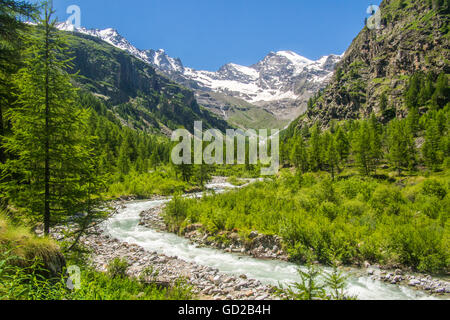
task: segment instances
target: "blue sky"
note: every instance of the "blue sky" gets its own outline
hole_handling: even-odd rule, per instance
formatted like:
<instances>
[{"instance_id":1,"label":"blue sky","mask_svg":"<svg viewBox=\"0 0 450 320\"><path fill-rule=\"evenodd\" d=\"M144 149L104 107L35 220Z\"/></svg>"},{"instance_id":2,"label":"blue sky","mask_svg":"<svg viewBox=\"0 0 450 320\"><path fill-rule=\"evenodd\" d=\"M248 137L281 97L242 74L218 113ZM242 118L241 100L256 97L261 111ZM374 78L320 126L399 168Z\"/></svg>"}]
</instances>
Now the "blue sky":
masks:
<instances>
[{"instance_id":1,"label":"blue sky","mask_svg":"<svg viewBox=\"0 0 450 320\"><path fill-rule=\"evenodd\" d=\"M66 8L70 5L78 5L82 11L81 23L83 27L104 29L110 27L115 28L134 45L141 49L165 49L170 56L181 58L186 66L204 70L216 70L224 64L230 62L246 65L253 65L271 51L291 50L311 59L317 59L323 55L343 53L363 26L367 7L371 4L379 4L381 0L199 0L54 0L54 4L59 20L67 20Z\"/></svg>"}]
</instances>

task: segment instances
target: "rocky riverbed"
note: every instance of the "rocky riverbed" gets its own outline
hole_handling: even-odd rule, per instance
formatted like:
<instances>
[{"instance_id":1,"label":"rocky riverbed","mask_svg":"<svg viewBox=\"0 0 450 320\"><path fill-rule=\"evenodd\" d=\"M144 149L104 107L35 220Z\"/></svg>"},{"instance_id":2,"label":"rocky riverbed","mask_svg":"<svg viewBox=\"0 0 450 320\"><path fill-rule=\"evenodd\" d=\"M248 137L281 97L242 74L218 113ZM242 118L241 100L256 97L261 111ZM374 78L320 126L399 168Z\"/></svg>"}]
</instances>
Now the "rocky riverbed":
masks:
<instances>
[{"instance_id":1,"label":"rocky riverbed","mask_svg":"<svg viewBox=\"0 0 450 320\"><path fill-rule=\"evenodd\" d=\"M80 238L80 243L91 251L89 263L98 271L106 271L109 263L116 258L126 259L129 264L127 272L129 277L139 278L145 270L152 270L158 274L156 278L148 279L149 282L172 284L182 278L193 287L193 292L206 299L229 300L257 300L278 299L273 294L275 288L262 284L259 280L249 279L244 274L238 277L219 272L217 269L182 260L177 257L172 257L156 252L150 252L137 245L119 241L107 235L101 227L92 227L89 236ZM52 236L58 240L62 239L63 228L55 228ZM113 206L119 210L125 205L125 200L115 202Z\"/></svg>"},{"instance_id":2,"label":"rocky riverbed","mask_svg":"<svg viewBox=\"0 0 450 320\"><path fill-rule=\"evenodd\" d=\"M407 286L433 294L440 296L445 296L446 298L450 298L450 282L443 280L434 278L429 275L413 274L409 274L400 269L394 270L382 270L378 268L367 267L367 274L371 276L371 279L386 282L391 284Z\"/></svg>"}]
</instances>

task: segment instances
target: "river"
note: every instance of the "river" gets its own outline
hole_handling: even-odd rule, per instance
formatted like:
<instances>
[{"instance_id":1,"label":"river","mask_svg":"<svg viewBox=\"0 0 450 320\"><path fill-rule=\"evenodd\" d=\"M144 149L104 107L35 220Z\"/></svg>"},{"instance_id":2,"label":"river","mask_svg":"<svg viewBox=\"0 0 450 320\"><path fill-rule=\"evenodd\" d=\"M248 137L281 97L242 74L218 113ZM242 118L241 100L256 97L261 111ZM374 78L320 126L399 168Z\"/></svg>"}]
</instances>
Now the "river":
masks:
<instances>
[{"instance_id":1,"label":"river","mask_svg":"<svg viewBox=\"0 0 450 320\"><path fill-rule=\"evenodd\" d=\"M297 270L299 266L295 264L276 260L262 260L237 254L228 253L215 249L198 247L186 239L171 233L156 231L139 225L141 212L163 204L171 200L163 200L141 201L130 202L117 214L107 220L104 224L104 229L107 234L121 241L138 245L149 251L153 251L170 256L175 256L188 262L194 262L200 265L216 268L223 273L238 276L244 274L249 278L258 280L265 284L277 285L279 283L286 285L300 280ZM361 300L400 300L423 299L437 299L423 292L415 290L405 286L394 285L375 280L365 275L357 275L358 271L349 273L347 292ZM206 186L210 189L214 189L217 192L223 192L232 185L225 183L216 183ZM329 268L323 267L326 272ZM190 196L201 196L200 194Z\"/></svg>"}]
</instances>

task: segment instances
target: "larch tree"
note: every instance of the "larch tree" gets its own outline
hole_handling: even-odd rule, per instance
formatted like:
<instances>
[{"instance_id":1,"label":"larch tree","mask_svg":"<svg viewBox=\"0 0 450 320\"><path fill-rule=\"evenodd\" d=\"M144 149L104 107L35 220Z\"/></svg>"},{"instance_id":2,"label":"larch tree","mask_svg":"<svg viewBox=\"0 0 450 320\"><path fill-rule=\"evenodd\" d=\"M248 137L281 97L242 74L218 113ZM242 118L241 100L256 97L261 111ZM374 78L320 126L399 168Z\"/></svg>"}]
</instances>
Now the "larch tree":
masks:
<instances>
[{"instance_id":1,"label":"larch tree","mask_svg":"<svg viewBox=\"0 0 450 320\"><path fill-rule=\"evenodd\" d=\"M321 132L317 124L312 128L311 139L310 137L309 148L309 156L310 166L311 170L315 171L319 171L322 167L322 155L323 155L321 142L321 138L320 134Z\"/></svg>"},{"instance_id":2,"label":"larch tree","mask_svg":"<svg viewBox=\"0 0 450 320\"><path fill-rule=\"evenodd\" d=\"M331 135L328 145L326 155L326 159L330 174L331 174L333 181L335 178L335 174L338 169L339 171L339 155L337 151L336 146L335 138Z\"/></svg>"},{"instance_id":3,"label":"larch tree","mask_svg":"<svg viewBox=\"0 0 450 320\"><path fill-rule=\"evenodd\" d=\"M341 126L339 126L337 130L335 135L336 143L336 148L341 162L346 162L348 158L350 151L350 144L347 135Z\"/></svg>"},{"instance_id":4,"label":"larch tree","mask_svg":"<svg viewBox=\"0 0 450 320\"><path fill-rule=\"evenodd\" d=\"M412 135L405 120L395 119L389 123L388 130L388 150L389 148L388 158L391 164L395 170L397 170L400 176L402 168L412 169L415 163L416 153L413 136Z\"/></svg>"},{"instance_id":5,"label":"larch tree","mask_svg":"<svg viewBox=\"0 0 450 320\"><path fill-rule=\"evenodd\" d=\"M366 175L369 175L371 171L371 159L372 155L370 134L368 125L366 121L362 122L360 127L356 133L354 139L353 146L353 150L356 162L361 172Z\"/></svg>"},{"instance_id":6,"label":"larch tree","mask_svg":"<svg viewBox=\"0 0 450 320\"><path fill-rule=\"evenodd\" d=\"M32 27L24 36L25 48L23 66L14 77L14 83L18 93L15 106L9 110L7 115L12 127L12 134L5 139L5 147L12 155L3 168L3 190L15 206L22 208L35 220L43 221L45 234L49 234L51 225L64 221L69 217L82 212L86 205L90 206L89 201L98 190L98 182L96 178L96 166L92 148L92 137L86 133L88 113L77 105L78 95L68 71L72 68L71 59L67 58L68 48L63 34L54 27L56 22L52 19L53 11L45 2L42 15L37 26Z\"/></svg>"},{"instance_id":7,"label":"larch tree","mask_svg":"<svg viewBox=\"0 0 450 320\"><path fill-rule=\"evenodd\" d=\"M294 140L294 145L292 149L290 157L293 164L304 173L308 170L308 156L304 139L302 136L298 136L300 137L295 141Z\"/></svg>"},{"instance_id":8,"label":"larch tree","mask_svg":"<svg viewBox=\"0 0 450 320\"><path fill-rule=\"evenodd\" d=\"M369 120L370 147L370 159L371 169L375 172L377 166L383 157L382 143L381 139L382 129L380 124L374 114L372 114Z\"/></svg>"},{"instance_id":9,"label":"larch tree","mask_svg":"<svg viewBox=\"0 0 450 320\"><path fill-rule=\"evenodd\" d=\"M430 169L435 170L437 169L442 160L441 161L442 156L440 150L440 144L441 138L438 126L435 120L430 120L426 130L425 137L425 142L422 148L422 153L425 163Z\"/></svg>"}]
</instances>

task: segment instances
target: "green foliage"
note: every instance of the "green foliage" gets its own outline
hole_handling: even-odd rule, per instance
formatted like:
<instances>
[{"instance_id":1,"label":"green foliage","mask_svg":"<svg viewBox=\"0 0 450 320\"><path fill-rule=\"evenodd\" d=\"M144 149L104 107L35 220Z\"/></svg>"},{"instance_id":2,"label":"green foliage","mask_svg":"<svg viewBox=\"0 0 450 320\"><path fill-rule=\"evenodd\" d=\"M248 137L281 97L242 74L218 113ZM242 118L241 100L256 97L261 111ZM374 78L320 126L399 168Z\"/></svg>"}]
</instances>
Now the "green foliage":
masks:
<instances>
[{"instance_id":1,"label":"green foliage","mask_svg":"<svg viewBox=\"0 0 450 320\"><path fill-rule=\"evenodd\" d=\"M405 104L409 110L425 107L433 109L442 109L448 102L450 98L450 90L448 82L448 75L445 73L440 73L437 77L431 72L427 74L421 73L416 73L411 76L405 92Z\"/></svg>"},{"instance_id":2,"label":"green foliage","mask_svg":"<svg viewBox=\"0 0 450 320\"><path fill-rule=\"evenodd\" d=\"M245 180L239 179L235 176L232 176L227 179L227 182L233 185L234 186L238 186L238 187L246 184L248 182Z\"/></svg>"},{"instance_id":3,"label":"green foliage","mask_svg":"<svg viewBox=\"0 0 450 320\"><path fill-rule=\"evenodd\" d=\"M19 34L28 28L22 21L33 17L36 12L36 6L24 1L4 0L1 2L0 17L1 24L0 37L0 136L3 136L9 132L8 128L4 122L4 115L7 109L13 105L15 98L11 93L14 87L12 82L11 75L15 73L19 69L21 62L21 51L24 45ZM0 145L0 162L3 163L6 158L5 150Z\"/></svg>"},{"instance_id":4,"label":"green foliage","mask_svg":"<svg viewBox=\"0 0 450 320\"><path fill-rule=\"evenodd\" d=\"M423 185L422 190L425 195L431 196L435 196L442 200L446 197L447 193L447 191L443 184L437 180L431 179L425 181Z\"/></svg>"},{"instance_id":5,"label":"green foliage","mask_svg":"<svg viewBox=\"0 0 450 320\"><path fill-rule=\"evenodd\" d=\"M68 300L110 300L114 301L121 300L189 300L193 298L191 288L181 283L176 283L174 287L169 289L162 289L154 285L143 284L137 280L124 277L120 277L112 278L106 274L87 269L82 273L80 289L71 293Z\"/></svg>"},{"instance_id":6,"label":"green foliage","mask_svg":"<svg viewBox=\"0 0 450 320\"><path fill-rule=\"evenodd\" d=\"M354 141L354 145L353 150L354 148L356 162L362 173L366 175L370 174L373 168L373 162L371 146L371 138L368 124L365 122L363 122L358 132L356 133L356 137Z\"/></svg>"},{"instance_id":7,"label":"green foliage","mask_svg":"<svg viewBox=\"0 0 450 320\"><path fill-rule=\"evenodd\" d=\"M0 300L65 300L68 294L63 279L54 278L49 280L45 275L49 273L43 266L41 261L38 259L22 262L25 267L20 267L14 264L18 261L23 261L21 257L12 255L12 251L4 251L0 246Z\"/></svg>"},{"instance_id":8,"label":"green foliage","mask_svg":"<svg viewBox=\"0 0 450 320\"><path fill-rule=\"evenodd\" d=\"M413 169L416 163L416 153L415 146L412 135L409 130L405 121L395 119L391 121L387 129L388 139L388 158L391 164L398 172L400 174L402 168Z\"/></svg>"},{"instance_id":9,"label":"green foliage","mask_svg":"<svg viewBox=\"0 0 450 320\"><path fill-rule=\"evenodd\" d=\"M175 195L172 200L166 206L164 212L164 218L167 223L171 226L173 226L176 228L186 219L187 215L187 206L185 202L183 200L181 196L177 195Z\"/></svg>"},{"instance_id":10,"label":"green foliage","mask_svg":"<svg viewBox=\"0 0 450 320\"><path fill-rule=\"evenodd\" d=\"M333 271L329 273L323 271L317 266L311 263L307 263L306 270L298 269L301 280L286 288L281 287L277 289L277 294L286 299L291 300L349 300L354 299L345 292L347 278L343 276L343 272L335 266L333 267Z\"/></svg>"},{"instance_id":11,"label":"green foliage","mask_svg":"<svg viewBox=\"0 0 450 320\"><path fill-rule=\"evenodd\" d=\"M192 185L176 179L175 173L169 167L160 167L158 171L139 174L138 172L134 171L131 172L127 175L122 177L121 181L112 182L109 187L107 194L113 197L118 197L126 195L133 195L142 198L149 198L155 195L171 195L178 192L189 191Z\"/></svg>"},{"instance_id":12,"label":"green foliage","mask_svg":"<svg viewBox=\"0 0 450 320\"><path fill-rule=\"evenodd\" d=\"M81 269L79 289L70 290L67 286L67 278L63 277L49 278L44 276L47 272L38 260L26 267L20 267L10 264L11 260L16 260L16 257L10 254L10 252L4 252L0 250L0 300L111 300L115 301L120 300L190 300L194 298L191 286L187 285L186 281L182 279L178 279L171 288L166 289L160 288L155 284L151 284L142 283L137 280L122 276L122 274L116 274L113 276L93 270L86 266Z\"/></svg>"},{"instance_id":13,"label":"green foliage","mask_svg":"<svg viewBox=\"0 0 450 320\"><path fill-rule=\"evenodd\" d=\"M128 261L126 259L120 258L116 258L109 262L107 269L108 273L111 278L124 278L128 275L126 273L128 269L129 265Z\"/></svg>"},{"instance_id":14,"label":"green foliage","mask_svg":"<svg viewBox=\"0 0 450 320\"><path fill-rule=\"evenodd\" d=\"M76 265L80 267L80 283L76 283L75 289L68 289L68 278L64 269L60 270L60 274L56 274L47 268L61 255L59 248L54 241L46 238L39 238L24 227L15 225L7 218L2 215L0 219L0 300L189 300L194 298L192 287L187 284L185 280L179 278L169 289L161 288L151 282L149 283L126 277L126 271L129 263L121 259L116 259L110 262L107 273L98 272L85 264L86 258L79 255L80 251L73 251L71 255L66 255L67 265ZM145 269L140 276L155 278L157 274L156 270Z\"/></svg>"},{"instance_id":15,"label":"green foliage","mask_svg":"<svg viewBox=\"0 0 450 320\"><path fill-rule=\"evenodd\" d=\"M189 225L199 223L211 234L217 234L223 231L238 231L244 234L256 230L264 234L277 234L283 238L286 250L290 253L291 259L303 262L312 259L329 265L335 260L347 264L357 264L366 261L392 266L406 265L420 271L446 271L449 267L449 253L445 245L450 233L447 210L448 196L448 174L429 178L410 178L402 182L403 187L398 186L393 182L358 176L348 177L348 173L343 172L333 181L325 175L309 173L297 176L283 170L281 176L275 180L255 183L243 189L231 191L224 194L207 196L202 199L188 199L176 198L165 210L165 218L171 230L179 230Z\"/></svg>"},{"instance_id":16,"label":"green foliage","mask_svg":"<svg viewBox=\"0 0 450 320\"><path fill-rule=\"evenodd\" d=\"M344 275L343 271L338 268L334 263L333 266L333 271L325 275L325 285L328 289L329 295L332 300L349 300L354 299L346 293L345 289L347 285L347 280L348 278Z\"/></svg>"}]
</instances>

